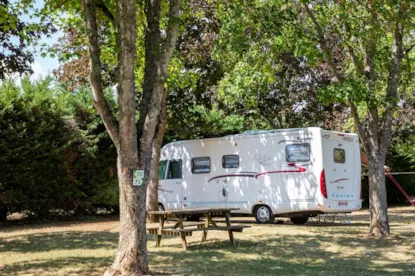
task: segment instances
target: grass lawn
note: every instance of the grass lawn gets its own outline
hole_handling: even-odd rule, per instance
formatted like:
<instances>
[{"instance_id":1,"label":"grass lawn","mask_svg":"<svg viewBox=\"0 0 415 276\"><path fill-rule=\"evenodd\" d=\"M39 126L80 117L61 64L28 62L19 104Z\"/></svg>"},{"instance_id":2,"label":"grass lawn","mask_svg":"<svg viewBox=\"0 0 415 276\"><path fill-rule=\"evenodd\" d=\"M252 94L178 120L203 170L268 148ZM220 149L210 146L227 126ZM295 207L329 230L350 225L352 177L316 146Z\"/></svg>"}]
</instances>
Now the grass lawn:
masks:
<instances>
[{"instance_id":1,"label":"grass lawn","mask_svg":"<svg viewBox=\"0 0 415 276\"><path fill-rule=\"evenodd\" d=\"M208 232L208 242L201 243L201 232L195 232L193 237L188 237L189 248L187 252L182 251L180 237L164 238L160 248L155 248L155 236L150 236L148 242L150 265L153 274L176 275L350 275L415 275L415 207L400 207L389 209L392 237L384 239L378 239L367 235L368 229L368 211L364 210L350 215L352 225L307 223L303 226L296 226L284 220L284 224L262 225L254 224L252 218L233 218L234 224L245 223L253 226L242 233L235 233L237 244L234 248L229 243L227 232ZM0 275L101 275L111 263L116 252L119 223L115 221L98 221L100 222L61 223L32 226L13 226L0 229Z\"/></svg>"}]
</instances>

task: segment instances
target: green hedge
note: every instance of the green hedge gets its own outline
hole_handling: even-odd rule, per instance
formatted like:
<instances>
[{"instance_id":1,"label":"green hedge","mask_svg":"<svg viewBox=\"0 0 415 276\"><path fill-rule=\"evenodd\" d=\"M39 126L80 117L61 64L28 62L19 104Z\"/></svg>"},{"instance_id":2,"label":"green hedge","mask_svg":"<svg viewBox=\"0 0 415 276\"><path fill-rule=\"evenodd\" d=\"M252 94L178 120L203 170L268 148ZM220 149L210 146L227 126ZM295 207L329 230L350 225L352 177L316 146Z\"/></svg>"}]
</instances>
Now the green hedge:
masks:
<instances>
[{"instance_id":1,"label":"green hedge","mask_svg":"<svg viewBox=\"0 0 415 276\"><path fill-rule=\"evenodd\" d=\"M5 220L6 215L15 212L23 212L41 217L45 217L55 214L67 214L90 213L94 212L99 208L116 209L118 205L118 190L115 163L116 154L111 142L97 116L82 105L71 105L72 117L57 105L58 98L48 97L40 97L32 93L19 92L11 96L0 98L0 220Z\"/></svg>"}]
</instances>

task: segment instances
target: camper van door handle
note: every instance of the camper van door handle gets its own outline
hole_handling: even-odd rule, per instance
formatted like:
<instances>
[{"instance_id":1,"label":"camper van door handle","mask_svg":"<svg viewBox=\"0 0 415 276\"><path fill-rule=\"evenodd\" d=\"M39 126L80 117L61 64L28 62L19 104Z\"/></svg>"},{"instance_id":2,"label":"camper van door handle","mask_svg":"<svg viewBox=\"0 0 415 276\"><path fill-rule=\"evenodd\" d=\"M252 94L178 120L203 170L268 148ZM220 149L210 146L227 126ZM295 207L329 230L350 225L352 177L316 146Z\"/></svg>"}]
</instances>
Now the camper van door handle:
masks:
<instances>
[{"instance_id":1,"label":"camper van door handle","mask_svg":"<svg viewBox=\"0 0 415 276\"><path fill-rule=\"evenodd\" d=\"M179 181L177 182L175 183L177 184L181 184L181 182Z\"/></svg>"}]
</instances>

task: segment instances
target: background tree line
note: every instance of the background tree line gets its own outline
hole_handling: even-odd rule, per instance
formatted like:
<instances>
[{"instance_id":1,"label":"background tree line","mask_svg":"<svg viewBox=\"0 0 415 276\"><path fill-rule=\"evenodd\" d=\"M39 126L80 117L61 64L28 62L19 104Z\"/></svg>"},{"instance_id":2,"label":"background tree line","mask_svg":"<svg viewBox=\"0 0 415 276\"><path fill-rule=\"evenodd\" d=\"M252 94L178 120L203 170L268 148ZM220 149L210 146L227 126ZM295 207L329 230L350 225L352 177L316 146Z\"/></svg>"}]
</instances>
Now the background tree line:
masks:
<instances>
[{"instance_id":1,"label":"background tree line","mask_svg":"<svg viewBox=\"0 0 415 276\"><path fill-rule=\"evenodd\" d=\"M294 127L319 126L332 130L355 131L347 105L321 98L330 86L333 74L324 62L315 67L321 57L308 41L293 41L290 36L302 37L302 33L289 32L290 22L297 20L296 7L280 1L239 5L235 2L190 1L183 4L185 11L180 23L180 31L172 58L170 75L168 79L167 124L162 144L176 140L215 137L240 132L249 129L268 129ZM51 79L32 82L25 78L21 89L11 81L2 82L2 114L3 121L2 134L6 134L11 123L18 122L13 116L21 113L9 108L20 108L29 112L28 106L37 105L37 112L54 112L44 115L52 120L62 120L67 123L56 123L56 129L45 132L44 137L57 133L69 133L65 139L55 152L62 155L54 157L63 161L50 163L66 170L49 168L57 175L61 175L61 188L68 187L72 192L75 181L81 190L75 200L56 200L56 204L47 200L32 209L28 195L32 192L29 188L25 197L2 196L3 204L1 208L4 220L6 212L43 209L32 214L47 215L47 209L65 210L78 213L89 212L100 206L116 207L117 193L112 190L106 195L92 196L80 188L91 187L88 191L108 193L105 189L95 189L99 178L106 183L115 183L115 151L91 104L92 100L87 87L90 74L86 38L83 23L77 17L81 7L76 3L67 10L68 16L56 22L64 33L59 44L48 51L59 56L63 65L52 74L61 83L52 85ZM387 164L396 170L409 170L413 168L413 125L412 116L414 112L412 86L409 67L404 73L404 82L407 93L401 93L401 105L395 118L393 138ZM116 82L116 53L113 48L115 37L103 15L99 14L99 39L108 45L101 51L103 87L112 87ZM17 9L10 9L7 18L13 18L16 24L7 29L2 28L5 46L16 48L9 40L12 34L24 35L26 24L18 20ZM16 66L2 72L25 72L31 69L27 64L34 58L29 54L17 52L6 60L17 60L7 64ZM49 23L29 27L32 35L27 37L27 43L19 45L24 48L42 34L53 33L56 29ZM26 142L20 142L27 147L16 147L23 152L2 154L4 168L24 159L24 151L29 149ZM21 180L8 174L2 181L2 191L10 191ZM1 135L3 149L12 150L7 145L18 137L18 130L15 134ZM136 82L140 83L144 76L142 59L137 59ZM412 176L401 176L402 184L412 191ZM391 188L389 202L402 201L402 197ZM335 45L336 61L346 60L345 54ZM28 182L44 183L46 187L60 187L45 179ZM107 92L111 107L117 113L117 101ZM67 169L68 166L77 166L79 160L85 161L84 169ZM332 91L327 95L340 95L348 87ZM23 167L24 173L15 175L30 177L30 170ZM138 32L144 32L144 22L138 21ZM144 45L140 43L137 51L143 55ZM46 109L47 105L60 106L53 111ZM333 39L338 39L340 35L330 30ZM33 128L43 133L44 124ZM349 24L355 24L352 18L346 18ZM72 158L67 157L71 151L76 151ZM31 124L41 123L42 120L33 120ZM45 189L42 197L49 198ZM354 6L350 5L346 9L353 10ZM45 147L38 152L49 150ZM11 156L22 158L13 160ZM7 0L2 7L7 7Z\"/></svg>"},{"instance_id":2,"label":"background tree line","mask_svg":"<svg viewBox=\"0 0 415 276\"><path fill-rule=\"evenodd\" d=\"M116 153L104 126L92 105L91 93L89 87L81 87L73 92L64 84L50 78L31 81L29 77L24 77L19 86L12 80L3 81L0 86L0 168L0 201L1 221L6 221L6 216L17 211L36 218L46 219L55 216L72 216L97 214L103 211L117 214L119 205L116 169ZM217 137L241 132L258 127L270 129L275 127L264 118L253 118L235 114L233 110L228 113L221 111L209 104L205 105L200 104L191 108L182 108L181 112L187 116L178 121L176 115L169 112L170 122L167 129L163 144L176 140ZM387 163L393 171L411 171L415 169L413 125L408 122L404 122L396 127L390 152ZM404 197L387 179L388 200L389 204L407 204ZM412 174L395 177L410 195L415 195L415 178ZM363 195L367 205L368 193L367 176L363 181ZM110 105L116 110L118 105L113 100ZM293 124L288 127L300 127L305 125ZM112 91L108 88L107 93L110 99Z\"/></svg>"},{"instance_id":3,"label":"background tree line","mask_svg":"<svg viewBox=\"0 0 415 276\"><path fill-rule=\"evenodd\" d=\"M100 142L107 143L104 151L114 150L105 161L116 166L120 204L120 241L117 256L107 275L148 272L145 229L145 201L147 197L150 210L156 208L158 154L163 141L216 136L247 129L319 126L330 129L357 132L361 138L361 147L369 156L370 233L377 236L390 235L384 168L388 156L391 166L402 169L412 165L413 154L407 150L413 149L413 98L412 63L415 40L413 29L415 6L411 1L356 1L272 0L268 1L198 0L117 0L47 1L44 7L33 11L42 23L30 24L20 22L19 15L34 9L33 1L1 2L0 38L9 56L0 56L2 65L8 65L0 74L0 79L13 72L29 72L32 55L19 50L35 44L40 34L48 34L54 31L48 20L57 25L64 34L59 44L47 50L50 54L59 56L63 66L53 74L69 89L70 93L51 93L45 98L32 99L24 89L3 100L4 132L1 139L8 139L2 146L6 158L16 158L3 164L24 164L19 174L6 172L0 188L14 181L10 187L21 185L20 176L37 175L33 168L45 166L45 171L58 172L71 184L82 183L82 173L82 161L100 160ZM76 120L79 108L71 107L72 113L65 111L67 107L51 111L46 108L68 97L77 98L88 82L92 96L89 101L97 111L85 122ZM76 211L87 210L81 196L85 191L79 188L75 198L64 192L56 210L63 210L66 201ZM132 172L143 168L145 177L145 187L132 187ZM50 122L28 131L38 110L45 110L43 121ZM34 209L39 216L52 210L40 193L37 199L41 204ZM19 194L16 200L2 191L1 200L10 204L30 198ZM43 154L26 156L17 152L25 147L25 153L43 148ZM48 185L58 191L60 183L56 177ZM2 202L2 216L13 209ZM48 141L40 141L37 131L44 131ZM13 115L27 117L27 122L22 119L12 120L6 119ZM8 144L27 139L27 143L12 147ZM19 48L13 44L12 36L20 39ZM55 136L59 125L65 137ZM49 156L52 164L46 167L43 162ZM102 176L107 175L100 163ZM40 108L30 108L35 102ZM82 154L84 149L96 149ZM36 193L36 183L30 181ZM103 123L96 121L98 114ZM89 128L95 122L96 129Z\"/></svg>"}]
</instances>

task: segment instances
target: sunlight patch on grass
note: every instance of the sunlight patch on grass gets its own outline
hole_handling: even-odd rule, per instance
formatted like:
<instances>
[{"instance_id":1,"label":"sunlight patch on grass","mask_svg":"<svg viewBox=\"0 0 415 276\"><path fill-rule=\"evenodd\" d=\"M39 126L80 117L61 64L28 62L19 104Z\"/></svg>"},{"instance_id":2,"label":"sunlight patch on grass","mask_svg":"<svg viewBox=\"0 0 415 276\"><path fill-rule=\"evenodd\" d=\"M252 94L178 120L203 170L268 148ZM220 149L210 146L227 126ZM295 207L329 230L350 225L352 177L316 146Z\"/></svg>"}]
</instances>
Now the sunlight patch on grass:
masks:
<instances>
[{"instance_id":1,"label":"sunlight patch on grass","mask_svg":"<svg viewBox=\"0 0 415 276\"><path fill-rule=\"evenodd\" d=\"M195 232L193 236L188 238L189 251L183 252L179 237L164 237L159 248L155 248L155 236L148 236L148 243L150 267L154 274L187 275L274 275L374 275L386 274L415 275L415 207L390 209L392 237L384 239L368 236L368 211L361 211L350 215L352 225L309 223L303 226L294 225L289 222L271 225L258 225L250 218L233 218L235 224L242 223L253 227L245 229L243 233L235 233L236 246L230 246L227 232L208 232L208 242L201 242L202 232ZM32 226L8 227L0 230L0 275L101 275L112 262L116 252L119 226L118 221L101 221L103 222L59 223Z\"/></svg>"}]
</instances>

